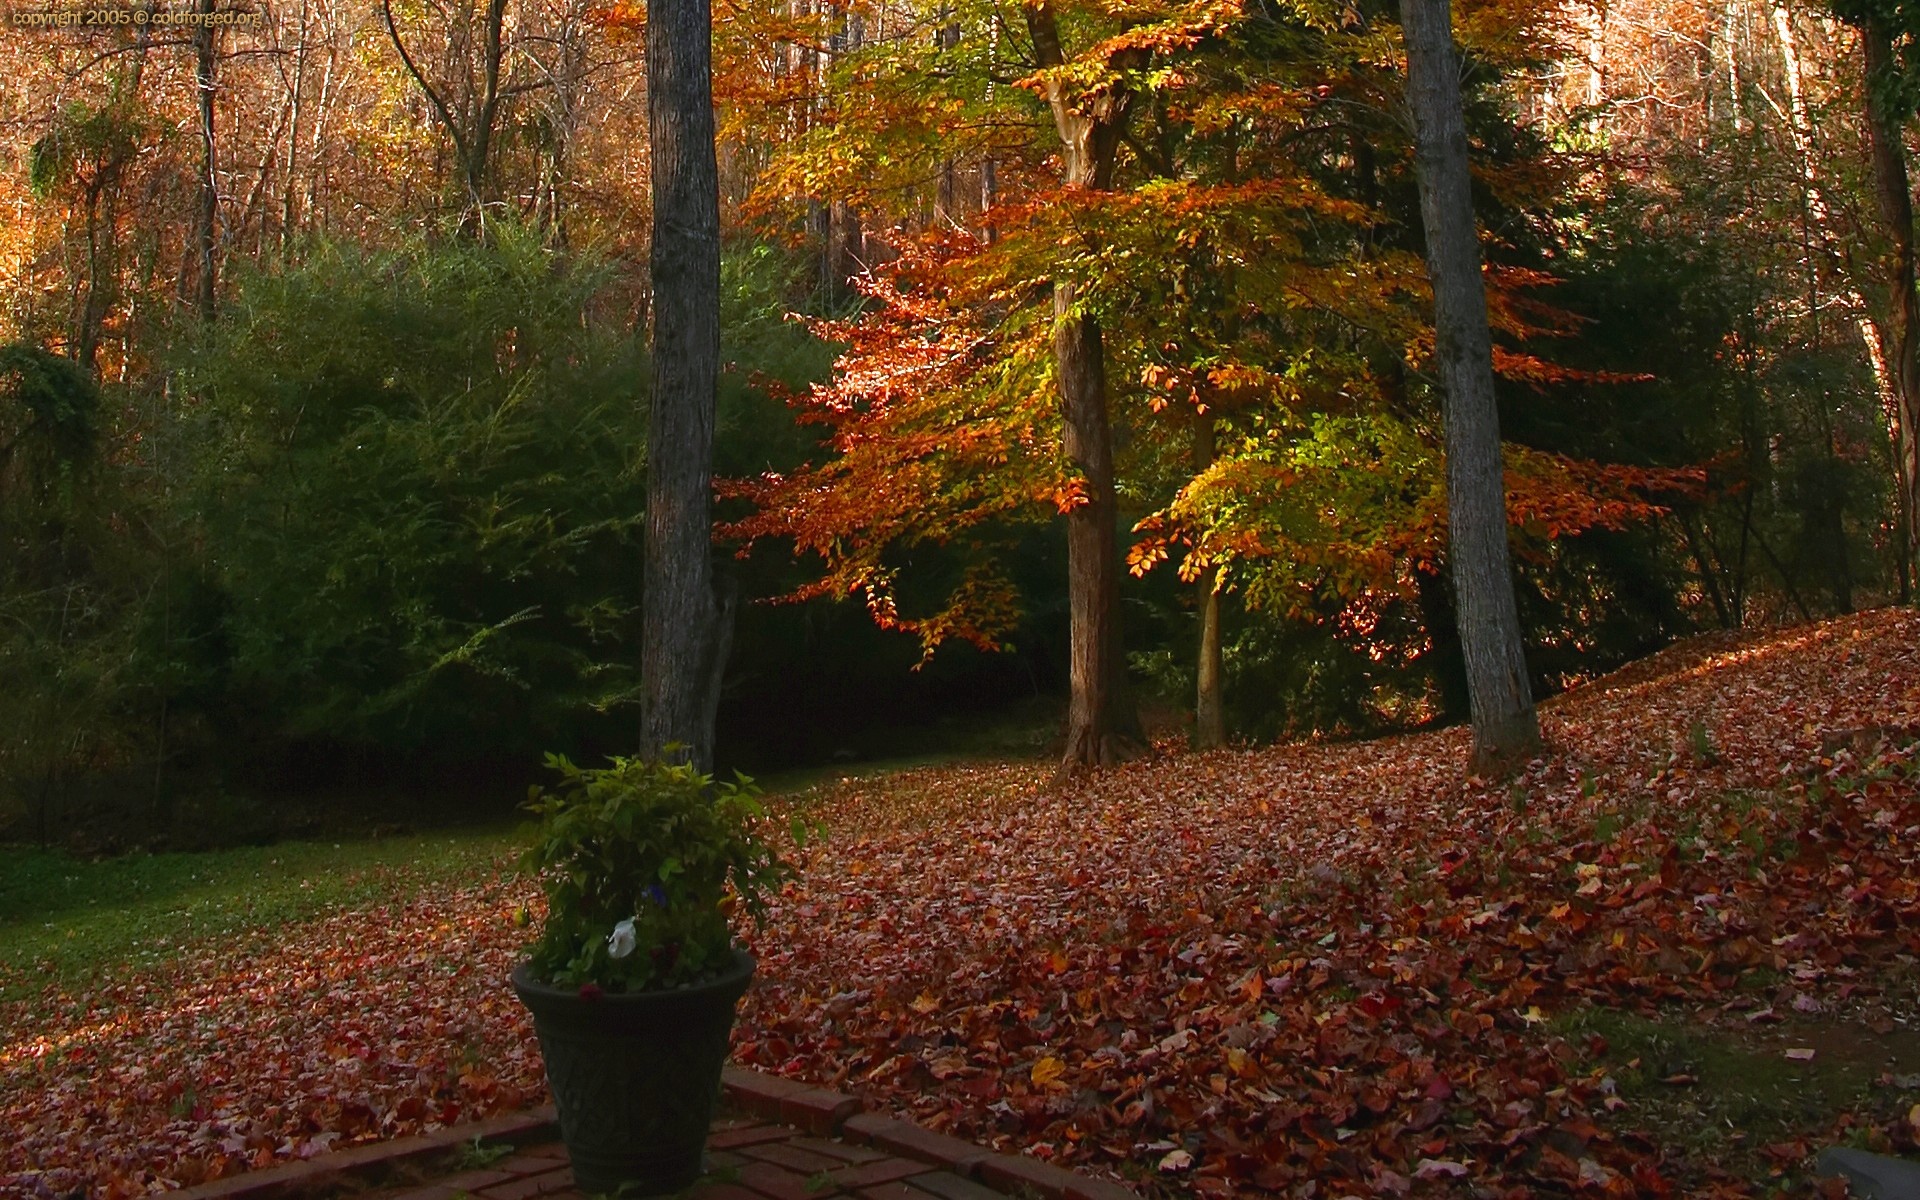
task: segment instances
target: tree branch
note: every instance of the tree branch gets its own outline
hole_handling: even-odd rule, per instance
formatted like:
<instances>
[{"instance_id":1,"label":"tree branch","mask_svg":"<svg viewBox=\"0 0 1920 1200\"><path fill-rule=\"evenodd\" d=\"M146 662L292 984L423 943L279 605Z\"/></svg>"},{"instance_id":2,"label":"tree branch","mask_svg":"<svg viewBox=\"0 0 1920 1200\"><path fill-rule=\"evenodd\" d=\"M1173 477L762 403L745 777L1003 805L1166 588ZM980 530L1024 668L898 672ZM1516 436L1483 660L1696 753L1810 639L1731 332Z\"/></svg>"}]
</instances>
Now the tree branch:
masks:
<instances>
[{"instance_id":1,"label":"tree branch","mask_svg":"<svg viewBox=\"0 0 1920 1200\"><path fill-rule=\"evenodd\" d=\"M381 0L381 10L385 26L404 67L424 93L455 144L455 149L464 167L470 160L469 148L448 106L419 69L403 44L391 9L391 0Z\"/></svg>"}]
</instances>

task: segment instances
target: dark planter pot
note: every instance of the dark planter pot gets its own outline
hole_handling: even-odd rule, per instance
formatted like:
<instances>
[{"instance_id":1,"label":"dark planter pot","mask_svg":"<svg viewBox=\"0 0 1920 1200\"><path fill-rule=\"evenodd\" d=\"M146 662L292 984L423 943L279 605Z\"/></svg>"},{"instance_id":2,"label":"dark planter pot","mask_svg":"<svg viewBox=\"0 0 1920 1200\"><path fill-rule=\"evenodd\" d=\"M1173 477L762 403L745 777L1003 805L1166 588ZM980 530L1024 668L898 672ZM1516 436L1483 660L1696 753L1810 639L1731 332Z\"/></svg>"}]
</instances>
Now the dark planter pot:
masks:
<instances>
[{"instance_id":1,"label":"dark planter pot","mask_svg":"<svg viewBox=\"0 0 1920 1200\"><path fill-rule=\"evenodd\" d=\"M512 986L531 1012L577 1185L587 1192L615 1192L625 1185L642 1195L685 1189L701 1174L703 1150L718 1094L736 1007L755 969L753 957L735 948L732 967L709 983L686 989L582 998L577 991L552 988L533 979L524 963L511 974Z\"/></svg>"}]
</instances>

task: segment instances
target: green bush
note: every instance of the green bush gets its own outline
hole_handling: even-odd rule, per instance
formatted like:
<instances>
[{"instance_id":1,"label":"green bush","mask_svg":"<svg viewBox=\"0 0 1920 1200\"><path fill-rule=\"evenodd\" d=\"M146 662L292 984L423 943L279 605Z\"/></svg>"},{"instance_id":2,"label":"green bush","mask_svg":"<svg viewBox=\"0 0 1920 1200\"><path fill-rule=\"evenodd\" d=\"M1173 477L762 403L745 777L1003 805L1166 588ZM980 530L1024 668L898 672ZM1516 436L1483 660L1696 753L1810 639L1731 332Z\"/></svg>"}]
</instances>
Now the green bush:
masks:
<instances>
[{"instance_id":1,"label":"green bush","mask_svg":"<svg viewBox=\"0 0 1920 1200\"><path fill-rule=\"evenodd\" d=\"M763 911L766 894L788 875L788 867L756 833L755 824L763 813L750 782L716 785L689 765L664 765L615 757L605 769L580 769L561 756L546 760L562 777L556 790L533 789L527 806L541 821L525 862L542 876L548 903L547 918L530 958L535 978L562 988L590 984L613 992L657 990L704 980L729 963L730 917L736 908L755 918Z\"/></svg>"},{"instance_id":2,"label":"green bush","mask_svg":"<svg viewBox=\"0 0 1920 1200\"><path fill-rule=\"evenodd\" d=\"M184 645L191 678L213 679L226 730L411 750L452 745L509 754L573 737L582 714L621 711L633 697L644 483L645 364L637 332L596 315L612 272L591 258L565 258L510 230L485 246L417 244L388 254L328 246L295 269L241 278L227 316L207 335L174 346L172 383L181 396L174 461L187 465L187 505L206 552L202 568L218 598L200 606L210 627Z\"/></svg>"},{"instance_id":3,"label":"green bush","mask_svg":"<svg viewBox=\"0 0 1920 1200\"><path fill-rule=\"evenodd\" d=\"M129 697L135 602L125 544L131 541L119 493L102 465L106 443L101 389L79 365L31 343L0 344L0 681L0 835L30 833L45 840L55 834L53 810L72 778L125 755L128 736L121 720Z\"/></svg>"}]
</instances>

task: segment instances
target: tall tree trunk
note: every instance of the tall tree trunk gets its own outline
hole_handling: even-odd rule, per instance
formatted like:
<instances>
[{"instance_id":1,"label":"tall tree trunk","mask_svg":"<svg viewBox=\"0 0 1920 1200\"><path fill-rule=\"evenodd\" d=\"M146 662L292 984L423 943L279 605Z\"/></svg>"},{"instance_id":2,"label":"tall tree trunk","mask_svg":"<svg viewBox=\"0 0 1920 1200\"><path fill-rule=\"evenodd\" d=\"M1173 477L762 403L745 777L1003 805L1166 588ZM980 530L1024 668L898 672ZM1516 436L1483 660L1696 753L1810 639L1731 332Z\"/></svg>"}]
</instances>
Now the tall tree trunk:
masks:
<instances>
[{"instance_id":1,"label":"tall tree trunk","mask_svg":"<svg viewBox=\"0 0 1920 1200\"><path fill-rule=\"evenodd\" d=\"M835 200L828 207L828 233L827 256L830 286L828 296L830 305L845 303L855 294L850 282L865 269L863 224L859 210L845 200Z\"/></svg>"},{"instance_id":2,"label":"tall tree trunk","mask_svg":"<svg viewBox=\"0 0 1920 1200\"><path fill-rule=\"evenodd\" d=\"M998 231L992 214L998 200L997 162L990 150L982 161L980 169L980 214L983 240L990 246L998 241ZM998 53L1001 19L997 12L989 18L988 36L989 40L988 59L989 69L985 92L987 109L992 109L995 92L993 68Z\"/></svg>"},{"instance_id":3,"label":"tall tree trunk","mask_svg":"<svg viewBox=\"0 0 1920 1200\"><path fill-rule=\"evenodd\" d=\"M1914 216L1909 172L1900 119L1888 106L1884 85L1895 69L1892 35L1882 20L1869 17L1860 29L1866 67L1866 113L1876 199L1890 250L1883 272L1889 295L1890 326L1884 336L1891 385L1891 420L1896 466L1896 504L1902 544L1899 575L1903 602L1910 598L1910 574L1920 559L1920 538L1916 538L1915 517L1920 511L1920 366L1920 299L1916 295Z\"/></svg>"},{"instance_id":4,"label":"tall tree trunk","mask_svg":"<svg viewBox=\"0 0 1920 1200\"><path fill-rule=\"evenodd\" d=\"M280 249L283 262L290 262L298 214L296 197L306 66L309 49L309 0L302 0L299 16L299 38L287 78L288 96L288 129L283 178L284 188L280 219Z\"/></svg>"},{"instance_id":5,"label":"tall tree trunk","mask_svg":"<svg viewBox=\"0 0 1920 1200\"><path fill-rule=\"evenodd\" d=\"M865 248L862 216L859 209L845 199L832 199L826 209L825 278L825 293L829 306L838 306L851 300L856 293L850 282L865 269ZM865 33L864 18L845 0L834 5L834 25L829 34L829 66L838 65L847 56L858 52L864 43Z\"/></svg>"},{"instance_id":6,"label":"tall tree trunk","mask_svg":"<svg viewBox=\"0 0 1920 1200\"><path fill-rule=\"evenodd\" d=\"M202 149L202 164L196 220L196 239L198 263L196 306L202 318L211 322L216 312L216 250L218 207L218 185L215 126L215 27L204 21L195 28L193 39L195 54L195 81ZM198 0L195 11L204 17L213 14L213 0Z\"/></svg>"},{"instance_id":7,"label":"tall tree trunk","mask_svg":"<svg viewBox=\"0 0 1920 1200\"><path fill-rule=\"evenodd\" d=\"M1067 514L1070 630L1070 698L1066 744L1058 780L1086 768L1115 763L1138 754L1144 740L1127 685L1119 601L1121 565L1116 536L1117 504L1102 332L1097 319L1079 310L1074 283L1057 279L1053 286L1055 368L1062 401L1063 443L1068 458L1082 477L1085 500ZM1091 100L1069 92L1067 83L1056 77L1047 82L1047 98L1062 143L1063 181L1069 188L1110 189L1117 151L1131 104L1131 93L1118 84ZM1042 67L1058 67L1066 61L1050 2L1026 8L1026 18Z\"/></svg>"},{"instance_id":8,"label":"tall tree trunk","mask_svg":"<svg viewBox=\"0 0 1920 1200\"><path fill-rule=\"evenodd\" d=\"M483 32L483 92L470 136L469 154L463 164L469 211L462 220L469 231L483 235L488 197L487 176L501 97L501 70L504 58L503 29L507 0L490 0Z\"/></svg>"},{"instance_id":9,"label":"tall tree trunk","mask_svg":"<svg viewBox=\"0 0 1920 1200\"><path fill-rule=\"evenodd\" d=\"M981 189L980 202L984 241L989 245L996 244L998 237L998 230L993 218L993 211L997 204L998 194L997 168L995 159L989 155L981 163Z\"/></svg>"},{"instance_id":10,"label":"tall tree trunk","mask_svg":"<svg viewBox=\"0 0 1920 1200\"><path fill-rule=\"evenodd\" d=\"M1075 285L1062 281L1054 283L1054 356L1062 400L1064 449L1082 478L1085 500L1067 515L1070 635L1070 696L1067 739L1059 776L1062 780L1084 768L1120 762L1139 753L1143 739L1127 685L1119 603L1120 557L1116 539L1117 507L1101 326L1093 317L1075 312Z\"/></svg>"},{"instance_id":11,"label":"tall tree trunk","mask_svg":"<svg viewBox=\"0 0 1920 1200\"><path fill-rule=\"evenodd\" d=\"M954 157L949 153L942 158L938 174L935 205L936 224L955 228L959 225L957 164ZM943 11L943 22L938 32L936 43L938 50L949 53L959 46L961 35L961 27L950 6Z\"/></svg>"},{"instance_id":12,"label":"tall tree trunk","mask_svg":"<svg viewBox=\"0 0 1920 1200\"><path fill-rule=\"evenodd\" d=\"M1912 199L1907 187L1907 153L1901 144L1901 120L1885 108L1885 94L1873 82L1893 70L1893 36L1881 20L1869 18L1859 22L1860 41L1866 62L1866 126L1876 197L1893 253L1885 274L1895 328L1882 328L1853 284L1851 245L1839 232L1814 153L1814 123L1803 84L1799 40L1793 31L1793 17L1783 5L1771 14L1788 85L1788 127L1805 182L1805 212L1820 240L1820 250L1842 270L1841 298L1851 310L1887 420L1895 464L1895 510L1901 543L1901 592L1907 593L1908 564L1912 563L1912 481L1917 472L1912 429L1920 396L1920 374L1914 367L1914 258L1912 254ZM1809 251L1806 268L1813 283L1818 282L1818 270ZM1905 292L1900 278L1905 260Z\"/></svg>"},{"instance_id":13,"label":"tall tree trunk","mask_svg":"<svg viewBox=\"0 0 1920 1200\"><path fill-rule=\"evenodd\" d=\"M711 769L714 707L725 651L711 565L711 478L719 347L719 240L718 181L711 88L711 18L708 0L648 0L646 41L653 210L651 261L653 339L642 645L643 702L641 752L647 758L675 757Z\"/></svg>"},{"instance_id":14,"label":"tall tree trunk","mask_svg":"<svg viewBox=\"0 0 1920 1200\"><path fill-rule=\"evenodd\" d=\"M303 208L307 225L321 233L328 232L330 212L320 201L329 193L325 185L329 182L328 135L331 131L330 119L336 106L341 88L339 77L341 54L332 12L321 6L322 43L326 48L326 60L322 68L312 130L308 138L307 173L302 189L304 203Z\"/></svg>"},{"instance_id":15,"label":"tall tree trunk","mask_svg":"<svg viewBox=\"0 0 1920 1200\"><path fill-rule=\"evenodd\" d=\"M107 287L117 270L107 265L117 234L116 191L114 186L104 186L101 180L117 180L117 171L109 173L104 166L101 173L87 186L84 199L86 247L86 290L77 315L72 357L90 372L96 370L96 358L108 304Z\"/></svg>"},{"instance_id":16,"label":"tall tree trunk","mask_svg":"<svg viewBox=\"0 0 1920 1200\"><path fill-rule=\"evenodd\" d=\"M1192 745L1197 750L1213 749L1225 745L1224 679L1219 568L1210 564L1201 573L1196 583L1199 621L1199 642L1197 652L1195 718ZM1205 471L1214 463L1216 451L1214 416L1210 411L1195 414L1195 428L1193 465L1196 476Z\"/></svg>"},{"instance_id":17,"label":"tall tree trunk","mask_svg":"<svg viewBox=\"0 0 1920 1200\"><path fill-rule=\"evenodd\" d=\"M1472 766L1477 771L1504 769L1537 747L1539 739L1516 608L1509 556L1503 468L1494 386L1486 294L1472 202L1467 140L1460 91L1460 62L1452 37L1449 0L1400 0L1408 61L1408 96L1416 129L1418 179L1435 311L1436 357L1444 394L1443 412L1450 533L1448 559L1452 574L1468 680L1474 739Z\"/></svg>"}]
</instances>

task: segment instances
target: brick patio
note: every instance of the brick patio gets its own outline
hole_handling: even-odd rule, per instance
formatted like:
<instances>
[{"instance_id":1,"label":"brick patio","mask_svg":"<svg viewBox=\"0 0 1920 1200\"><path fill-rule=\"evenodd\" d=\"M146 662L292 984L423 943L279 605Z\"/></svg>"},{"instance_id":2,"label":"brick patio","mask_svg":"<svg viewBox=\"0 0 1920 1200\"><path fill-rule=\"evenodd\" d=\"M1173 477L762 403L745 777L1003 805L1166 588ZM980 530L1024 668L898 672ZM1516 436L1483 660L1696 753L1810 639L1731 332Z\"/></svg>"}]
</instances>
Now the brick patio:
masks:
<instances>
[{"instance_id":1,"label":"brick patio","mask_svg":"<svg viewBox=\"0 0 1920 1200\"><path fill-rule=\"evenodd\" d=\"M861 1200L998 1200L1005 1194L936 1164L833 1138L817 1138L794 1126L774 1125L738 1117L718 1120L709 1144L710 1177L686 1194L687 1200L824 1200L857 1196ZM574 1186L564 1147L556 1140L519 1148L511 1157L483 1169L460 1172L431 1183L372 1193L365 1200L512 1200L584 1200Z\"/></svg>"},{"instance_id":2,"label":"brick patio","mask_svg":"<svg viewBox=\"0 0 1920 1200\"><path fill-rule=\"evenodd\" d=\"M1134 1192L1115 1182L1080 1174L1027 1157L1002 1154L889 1117L865 1111L857 1098L752 1071L729 1068L725 1078L725 1106L709 1137L709 1174L680 1200L991 1200L1011 1196L1042 1200L1139 1200ZM296 1197L353 1197L357 1200L586 1200L577 1188L549 1108L399 1142L362 1146L289 1166L229 1178L174 1194L176 1200L291 1200ZM462 1148L477 1145L505 1155L480 1167Z\"/></svg>"}]
</instances>

